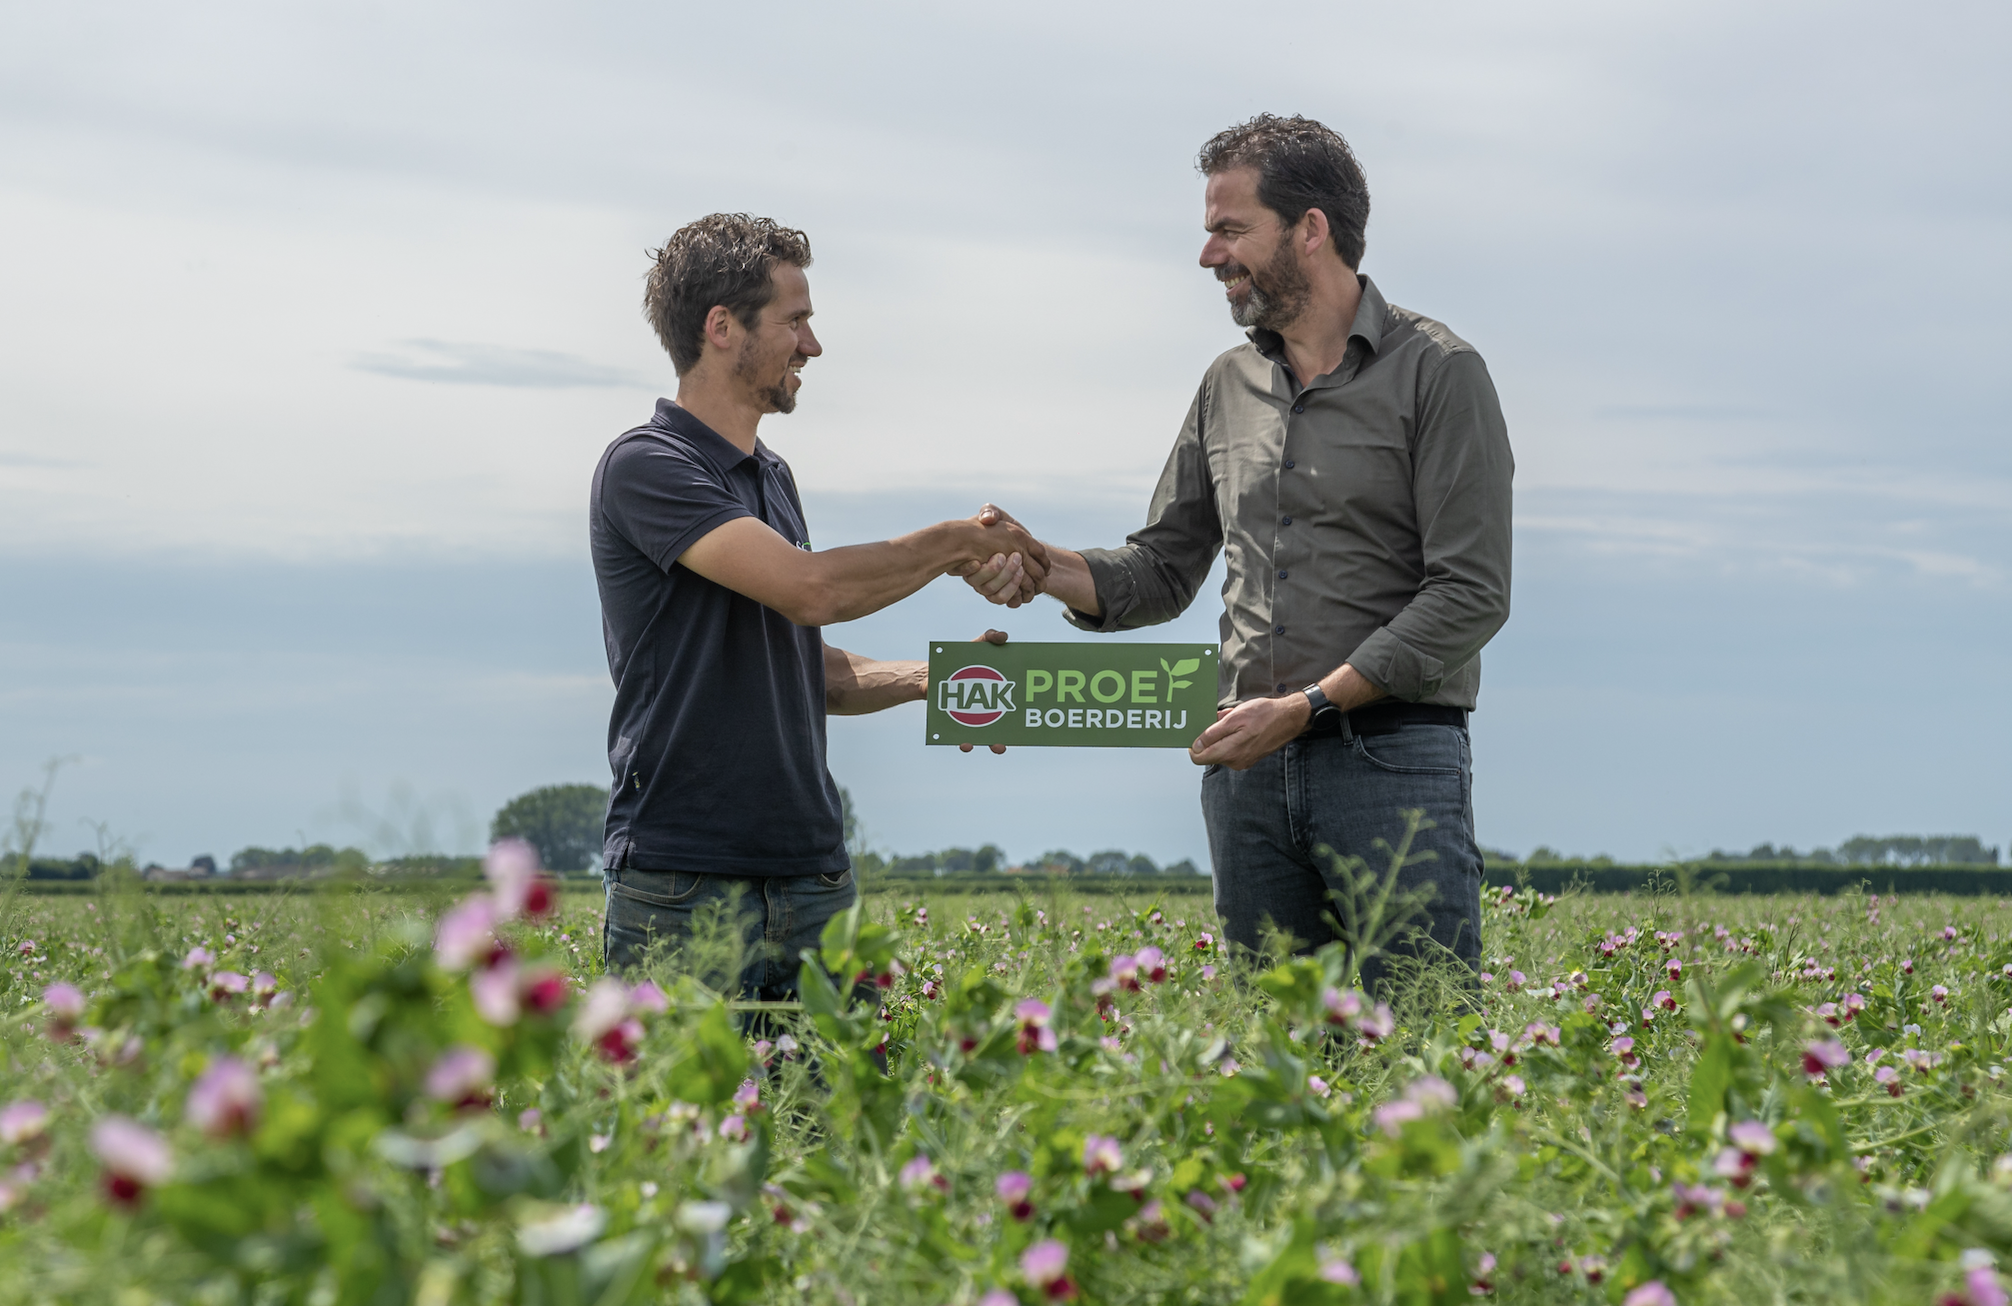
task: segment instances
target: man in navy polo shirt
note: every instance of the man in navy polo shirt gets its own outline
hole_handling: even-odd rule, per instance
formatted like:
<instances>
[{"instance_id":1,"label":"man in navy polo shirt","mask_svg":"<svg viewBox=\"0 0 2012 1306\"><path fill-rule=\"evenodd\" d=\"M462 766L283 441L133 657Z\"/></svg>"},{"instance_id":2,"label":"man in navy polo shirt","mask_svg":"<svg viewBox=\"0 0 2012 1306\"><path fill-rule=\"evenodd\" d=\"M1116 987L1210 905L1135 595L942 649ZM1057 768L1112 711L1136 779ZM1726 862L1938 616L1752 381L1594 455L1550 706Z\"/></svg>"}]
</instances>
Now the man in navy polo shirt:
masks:
<instances>
[{"instance_id":1,"label":"man in navy polo shirt","mask_svg":"<svg viewBox=\"0 0 2012 1306\"><path fill-rule=\"evenodd\" d=\"M603 959L611 970L634 965L655 942L681 943L700 907L736 902L749 955L741 988L771 999L793 993L797 956L856 895L843 838L839 796L826 764L826 715L870 713L926 695L926 663L874 661L825 644L819 627L871 614L917 591L938 575L987 568L989 591L1017 602L1033 596L1044 572L1045 552L1015 524L989 518L945 522L884 542L814 552L789 465L756 437L762 416L793 411L805 361L822 353L810 326L809 245L802 233L747 215L713 214L681 229L655 254L644 310L679 374L677 401L659 400L652 419L613 442L594 471L588 523L616 697L608 736L613 787L605 835L606 916Z\"/></svg>"}]
</instances>

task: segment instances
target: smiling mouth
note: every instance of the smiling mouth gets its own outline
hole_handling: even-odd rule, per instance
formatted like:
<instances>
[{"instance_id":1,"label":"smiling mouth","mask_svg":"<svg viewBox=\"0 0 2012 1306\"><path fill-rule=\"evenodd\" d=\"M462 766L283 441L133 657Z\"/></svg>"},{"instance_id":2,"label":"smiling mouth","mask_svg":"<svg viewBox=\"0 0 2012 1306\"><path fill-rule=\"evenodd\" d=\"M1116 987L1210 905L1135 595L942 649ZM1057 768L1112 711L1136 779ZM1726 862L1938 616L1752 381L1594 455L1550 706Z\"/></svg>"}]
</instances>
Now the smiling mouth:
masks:
<instances>
[{"instance_id":1,"label":"smiling mouth","mask_svg":"<svg viewBox=\"0 0 2012 1306\"><path fill-rule=\"evenodd\" d=\"M1248 273L1244 273L1223 282L1226 295L1231 294L1248 283L1250 278Z\"/></svg>"}]
</instances>

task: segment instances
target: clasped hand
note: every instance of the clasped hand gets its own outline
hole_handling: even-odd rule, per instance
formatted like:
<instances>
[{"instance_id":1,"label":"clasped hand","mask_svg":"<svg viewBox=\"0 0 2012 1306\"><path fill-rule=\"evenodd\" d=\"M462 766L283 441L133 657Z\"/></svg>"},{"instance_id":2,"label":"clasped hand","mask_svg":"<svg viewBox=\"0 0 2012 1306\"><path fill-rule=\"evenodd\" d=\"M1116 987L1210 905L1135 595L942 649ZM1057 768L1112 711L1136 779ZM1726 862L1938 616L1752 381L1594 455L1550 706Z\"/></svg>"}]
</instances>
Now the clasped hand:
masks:
<instances>
[{"instance_id":1,"label":"clasped hand","mask_svg":"<svg viewBox=\"0 0 2012 1306\"><path fill-rule=\"evenodd\" d=\"M1014 552L1001 551L986 559L967 562L950 573L962 577L977 592L993 604L1017 608L1043 592L1050 564L1046 549L1026 531L1025 527L1002 509L988 503L970 520L986 530L1005 530L1013 540L1025 540L1023 550Z\"/></svg>"}]
</instances>

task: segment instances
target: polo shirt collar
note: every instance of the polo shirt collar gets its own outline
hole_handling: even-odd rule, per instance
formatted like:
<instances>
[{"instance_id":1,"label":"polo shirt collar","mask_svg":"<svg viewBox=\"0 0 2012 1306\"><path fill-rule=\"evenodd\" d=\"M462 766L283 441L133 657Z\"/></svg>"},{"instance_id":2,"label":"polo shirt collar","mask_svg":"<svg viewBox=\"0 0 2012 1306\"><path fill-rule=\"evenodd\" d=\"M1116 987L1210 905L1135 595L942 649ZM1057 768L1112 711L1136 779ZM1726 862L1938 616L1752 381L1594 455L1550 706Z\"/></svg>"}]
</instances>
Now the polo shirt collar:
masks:
<instances>
[{"instance_id":1,"label":"polo shirt collar","mask_svg":"<svg viewBox=\"0 0 2012 1306\"><path fill-rule=\"evenodd\" d=\"M675 434L686 441L721 473L752 460L765 469L781 460L757 438L754 454L747 454L670 398L659 398L650 424Z\"/></svg>"}]
</instances>

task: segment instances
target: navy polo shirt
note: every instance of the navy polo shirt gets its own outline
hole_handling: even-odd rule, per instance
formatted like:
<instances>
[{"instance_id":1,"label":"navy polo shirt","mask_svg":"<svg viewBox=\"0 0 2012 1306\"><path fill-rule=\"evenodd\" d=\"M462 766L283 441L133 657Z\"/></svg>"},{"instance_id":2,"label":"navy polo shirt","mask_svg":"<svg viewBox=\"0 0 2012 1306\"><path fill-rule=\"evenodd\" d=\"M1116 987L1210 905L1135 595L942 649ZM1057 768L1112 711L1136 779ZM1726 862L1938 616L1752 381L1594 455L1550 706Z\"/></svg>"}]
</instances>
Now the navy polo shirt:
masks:
<instances>
[{"instance_id":1,"label":"navy polo shirt","mask_svg":"<svg viewBox=\"0 0 2012 1306\"><path fill-rule=\"evenodd\" d=\"M650 423L625 433L608 448L593 475L589 527L609 664L617 692L607 738L613 785L603 858L607 867L766 877L838 872L848 868L838 790L827 769L823 642L819 629L803 626L678 564L679 555L704 535L736 517L758 517L799 548L810 549L802 507L789 465L758 441L753 455L742 451L672 401L660 399Z\"/></svg>"}]
</instances>

